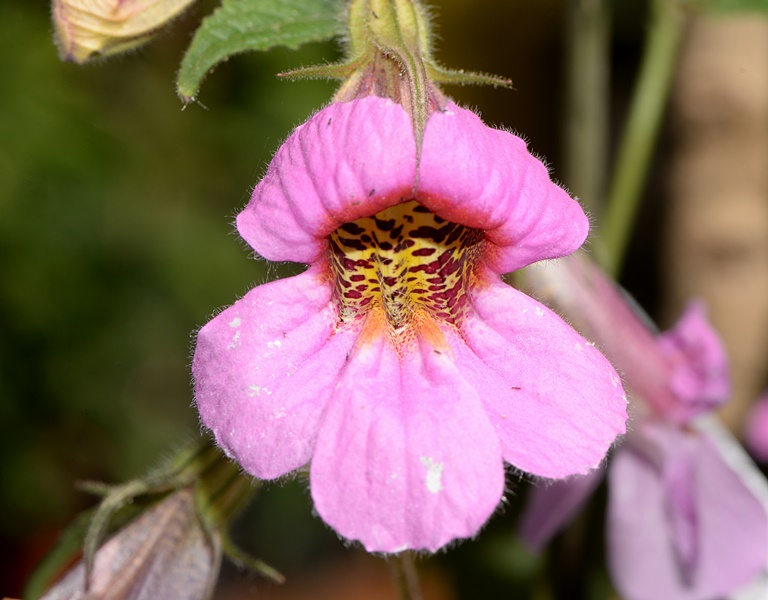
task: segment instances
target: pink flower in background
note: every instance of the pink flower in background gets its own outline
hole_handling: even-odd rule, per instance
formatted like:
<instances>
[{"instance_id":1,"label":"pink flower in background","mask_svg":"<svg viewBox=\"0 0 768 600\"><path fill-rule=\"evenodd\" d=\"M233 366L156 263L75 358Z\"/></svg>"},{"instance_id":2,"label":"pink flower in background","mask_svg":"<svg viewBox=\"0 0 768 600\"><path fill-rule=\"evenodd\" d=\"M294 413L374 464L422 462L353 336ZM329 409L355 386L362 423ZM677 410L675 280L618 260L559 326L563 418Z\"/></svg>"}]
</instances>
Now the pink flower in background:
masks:
<instances>
[{"instance_id":1,"label":"pink flower in background","mask_svg":"<svg viewBox=\"0 0 768 600\"><path fill-rule=\"evenodd\" d=\"M761 462L768 462L768 393L764 393L761 397L756 400L746 420L745 425L744 436L746 445L754 457Z\"/></svg>"},{"instance_id":2,"label":"pink flower in background","mask_svg":"<svg viewBox=\"0 0 768 600\"><path fill-rule=\"evenodd\" d=\"M523 471L552 479L589 471L599 464L616 436L624 432L626 401L618 376L606 359L553 312L500 280L499 275L539 260L567 255L582 245L589 226L581 207L551 181L544 165L527 152L524 142L511 134L486 127L475 114L451 104L429 117L418 162L411 121L401 106L383 98L370 97L329 106L297 129L281 147L237 222L240 234L265 259L310 264L303 274L257 287L200 330L193 366L197 404L203 423L212 430L219 444L253 476L274 479L310 463L311 493L320 516L342 536L361 541L368 551L395 552L408 548L436 550L452 540L475 535L500 502L504 486L504 460Z\"/></svg>"},{"instance_id":3,"label":"pink flower in background","mask_svg":"<svg viewBox=\"0 0 768 600\"><path fill-rule=\"evenodd\" d=\"M726 356L699 303L692 303L672 330L656 336L640 318L612 282L583 254L554 265L530 268L528 275L530 286L547 290L550 300L567 315L581 331L595 339L624 376L631 395L635 423L608 465L608 512L606 529L609 569L620 595L630 600L710 600L730 594L765 572L768 555L768 519L760 490L766 486L737 443L712 418L702 417L727 399L730 392ZM540 548L580 509L603 478L599 472L533 489L519 531L532 548Z\"/></svg>"}]
</instances>

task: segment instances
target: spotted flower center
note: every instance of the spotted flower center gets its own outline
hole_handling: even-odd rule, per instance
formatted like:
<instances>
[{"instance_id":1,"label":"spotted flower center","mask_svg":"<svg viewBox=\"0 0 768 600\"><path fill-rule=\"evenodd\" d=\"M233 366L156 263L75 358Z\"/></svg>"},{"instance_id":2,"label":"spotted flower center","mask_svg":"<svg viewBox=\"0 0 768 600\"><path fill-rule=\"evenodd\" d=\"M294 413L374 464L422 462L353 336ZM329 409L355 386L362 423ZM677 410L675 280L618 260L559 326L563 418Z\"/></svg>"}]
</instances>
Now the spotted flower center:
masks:
<instances>
[{"instance_id":1,"label":"spotted flower center","mask_svg":"<svg viewBox=\"0 0 768 600\"><path fill-rule=\"evenodd\" d=\"M442 219L414 200L392 206L371 217L366 217L343 225L331 234L330 241L337 291L342 307L342 320L350 320L377 307L381 308L394 332L402 331L422 310L436 317L455 324L466 303L467 284L483 238L481 231Z\"/></svg>"}]
</instances>

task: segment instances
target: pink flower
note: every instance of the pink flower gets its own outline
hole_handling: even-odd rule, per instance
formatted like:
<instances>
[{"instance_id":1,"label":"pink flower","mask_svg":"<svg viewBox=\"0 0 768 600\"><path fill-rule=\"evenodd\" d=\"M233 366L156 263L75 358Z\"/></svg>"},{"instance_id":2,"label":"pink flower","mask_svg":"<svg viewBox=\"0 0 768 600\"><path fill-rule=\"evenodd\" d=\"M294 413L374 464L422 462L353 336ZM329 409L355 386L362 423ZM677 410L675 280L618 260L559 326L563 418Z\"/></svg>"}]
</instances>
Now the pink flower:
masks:
<instances>
[{"instance_id":1,"label":"pink flower","mask_svg":"<svg viewBox=\"0 0 768 600\"><path fill-rule=\"evenodd\" d=\"M197 404L203 423L212 430L221 446L254 476L274 479L310 463L311 493L320 516L343 537L361 541L368 551L396 552L406 548L436 550L454 539L474 536L499 503L504 489L504 460L523 471L552 478L587 472L598 465L616 436L624 431L626 404L620 380L606 359L550 310L500 281L499 275L540 260L572 253L585 239L589 224L580 206L550 180L545 166L527 152L524 142L511 134L486 127L475 114L451 104L428 119L419 161L410 119L401 106L383 98L372 97L330 105L297 129L281 147L237 222L239 233L265 259L310 264L303 274L257 287L200 330L193 367Z\"/></svg>"},{"instance_id":2,"label":"pink flower","mask_svg":"<svg viewBox=\"0 0 768 600\"><path fill-rule=\"evenodd\" d=\"M632 428L608 466L607 556L612 577L619 593L628 600L706 600L723 597L754 580L765 570L768 557L768 517L760 495L765 493L765 483L734 440L712 419L704 416L726 400L730 392L726 355L700 304L692 303L672 330L656 336L639 317L611 281L582 253L555 266L533 267L528 274L531 286L551 290L551 300L584 332L595 339L625 377L636 419ZM581 508L602 479L600 472L533 489L519 531L532 548L539 549Z\"/></svg>"},{"instance_id":3,"label":"pink flower","mask_svg":"<svg viewBox=\"0 0 768 600\"><path fill-rule=\"evenodd\" d=\"M707 600L726 597L760 577L766 570L768 558L768 520L764 503L765 481L738 444L714 419L702 419L687 428L647 420L637 424L637 430L611 461L608 471L609 495L606 527L609 565L615 583L622 596L630 600Z\"/></svg>"},{"instance_id":4,"label":"pink flower","mask_svg":"<svg viewBox=\"0 0 768 600\"><path fill-rule=\"evenodd\" d=\"M764 463L768 461L768 392L766 392L756 400L749 413L745 421L744 434L746 446L757 460Z\"/></svg>"}]
</instances>

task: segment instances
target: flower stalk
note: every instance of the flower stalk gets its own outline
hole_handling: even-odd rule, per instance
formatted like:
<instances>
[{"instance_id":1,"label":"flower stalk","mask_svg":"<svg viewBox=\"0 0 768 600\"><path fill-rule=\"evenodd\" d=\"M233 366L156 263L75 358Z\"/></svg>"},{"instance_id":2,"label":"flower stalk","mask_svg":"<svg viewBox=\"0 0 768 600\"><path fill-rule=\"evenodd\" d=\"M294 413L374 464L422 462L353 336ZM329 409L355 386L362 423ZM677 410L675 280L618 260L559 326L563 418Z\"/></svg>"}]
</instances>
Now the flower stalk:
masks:
<instances>
[{"instance_id":1,"label":"flower stalk","mask_svg":"<svg viewBox=\"0 0 768 600\"><path fill-rule=\"evenodd\" d=\"M568 5L568 39L566 57L566 76L567 118L565 126L565 145L566 151L565 180L571 192L578 196L588 212L599 217L604 199L607 161L609 108L609 13L606 0L571 0Z\"/></svg>"},{"instance_id":2,"label":"flower stalk","mask_svg":"<svg viewBox=\"0 0 768 600\"><path fill-rule=\"evenodd\" d=\"M422 600L422 595L420 586L418 573L415 564L413 553L410 551L404 551L394 557L391 566L393 577L401 600Z\"/></svg>"},{"instance_id":3,"label":"flower stalk","mask_svg":"<svg viewBox=\"0 0 768 600\"><path fill-rule=\"evenodd\" d=\"M654 0L652 4L652 15L640 71L608 193L605 213L601 226L601 242L598 246L598 259L609 275L616 276L620 271L637 211L639 202L649 170L651 156L657 139L677 60L679 46L686 19L681 3L676 0Z\"/></svg>"}]
</instances>

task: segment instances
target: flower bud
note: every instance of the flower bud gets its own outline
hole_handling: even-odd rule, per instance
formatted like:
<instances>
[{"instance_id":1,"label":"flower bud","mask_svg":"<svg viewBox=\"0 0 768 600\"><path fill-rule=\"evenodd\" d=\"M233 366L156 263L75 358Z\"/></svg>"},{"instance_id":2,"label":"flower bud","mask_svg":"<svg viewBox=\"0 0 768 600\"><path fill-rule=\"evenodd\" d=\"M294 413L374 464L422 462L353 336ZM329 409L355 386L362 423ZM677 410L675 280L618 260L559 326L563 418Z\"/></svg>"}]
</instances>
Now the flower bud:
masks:
<instances>
[{"instance_id":1,"label":"flower bud","mask_svg":"<svg viewBox=\"0 0 768 600\"><path fill-rule=\"evenodd\" d=\"M234 519L254 495L256 488L250 479L241 475L239 467L206 442L185 447L165 464L140 478L115 486L91 482L81 484L82 489L103 495L102 502L89 518L84 540L83 559L50 588L41 600L91 600L148 599L203 600L209 597L216 582L223 553L237 564L280 583L284 577L269 566L236 547L229 538L228 529ZM39 597L39 591L49 587L49 573L58 571L62 559L67 557L67 538L82 537L80 520L74 522L62 536L61 547L54 550L33 576L27 588L27 596ZM128 503L140 511L138 515L103 544L98 545L113 518L124 520L129 512Z\"/></svg>"},{"instance_id":2,"label":"flower bud","mask_svg":"<svg viewBox=\"0 0 768 600\"><path fill-rule=\"evenodd\" d=\"M208 597L218 575L220 560L220 552L211 541L196 511L194 489L190 486L173 493L120 531L96 552L93 571L86 586L86 563L81 562L41 600L60 600L116 598L153 598L202 599Z\"/></svg>"},{"instance_id":3,"label":"flower bud","mask_svg":"<svg viewBox=\"0 0 768 600\"><path fill-rule=\"evenodd\" d=\"M181 13L181 12L195 0L53 0L53 17L61 59L79 63L83 63L95 56L105 56L133 48L150 39L159 29Z\"/></svg>"}]
</instances>

